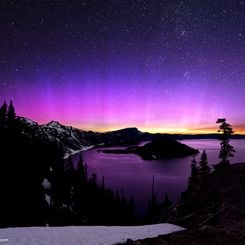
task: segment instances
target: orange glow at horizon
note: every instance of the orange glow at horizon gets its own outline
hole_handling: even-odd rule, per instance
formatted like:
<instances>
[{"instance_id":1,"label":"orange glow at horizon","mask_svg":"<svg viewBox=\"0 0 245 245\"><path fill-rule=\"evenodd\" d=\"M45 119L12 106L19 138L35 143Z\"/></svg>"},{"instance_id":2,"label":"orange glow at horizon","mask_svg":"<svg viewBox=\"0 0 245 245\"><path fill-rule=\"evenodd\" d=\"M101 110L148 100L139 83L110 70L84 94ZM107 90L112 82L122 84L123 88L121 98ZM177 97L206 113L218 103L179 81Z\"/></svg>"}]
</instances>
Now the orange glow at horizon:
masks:
<instances>
[{"instance_id":1,"label":"orange glow at horizon","mask_svg":"<svg viewBox=\"0 0 245 245\"><path fill-rule=\"evenodd\" d=\"M180 134L194 134L192 135L199 134L214 134L218 133L218 124L217 127L212 127L194 128L174 127L146 127L136 126L139 130L143 132L155 133L159 133ZM87 125L74 125L74 127L84 130L88 131L90 130L96 132L106 132L118 130L120 129L133 127L135 126L129 125L124 125L126 126L120 125L104 125L100 127L96 126L92 127ZM245 134L245 125L235 125L233 128L235 132L235 134Z\"/></svg>"}]
</instances>

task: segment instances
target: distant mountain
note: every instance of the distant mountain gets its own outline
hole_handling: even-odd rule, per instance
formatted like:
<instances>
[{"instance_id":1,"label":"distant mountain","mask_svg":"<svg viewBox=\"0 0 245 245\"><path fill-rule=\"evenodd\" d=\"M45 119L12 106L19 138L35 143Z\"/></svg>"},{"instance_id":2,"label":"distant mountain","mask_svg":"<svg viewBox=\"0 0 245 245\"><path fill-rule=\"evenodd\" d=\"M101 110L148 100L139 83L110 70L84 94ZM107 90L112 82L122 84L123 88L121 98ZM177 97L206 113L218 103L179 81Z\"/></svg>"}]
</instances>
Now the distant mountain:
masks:
<instances>
[{"instance_id":1,"label":"distant mountain","mask_svg":"<svg viewBox=\"0 0 245 245\"><path fill-rule=\"evenodd\" d=\"M0 124L0 146L1 144L0 165L0 195L2 198L0 204L0 227L21 226L43 226L47 224L51 226L78 225L96 225L100 224L109 225L130 225L138 223L138 219L135 215L133 201L129 202L124 196L118 196L104 185L104 181L100 181L97 177L96 173L88 174L87 166L80 154L77 166L74 166L72 159L64 162L64 158L77 151L86 149L101 140L106 139L107 134L98 134L91 132L87 132L62 125L58 122L53 121L44 125L39 125L31 120L23 118L11 118L9 115L6 121L2 120ZM119 136L122 137L126 134L125 139L128 134L128 130L122 130ZM114 134L110 134L110 140L112 140ZM119 137L115 135L115 140ZM93 136L95 140L90 140Z\"/></svg>"},{"instance_id":2,"label":"distant mountain","mask_svg":"<svg viewBox=\"0 0 245 245\"><path fill-rule=\"evenodd\" d=\"M102 137L106 146L120 145L125 146L126 146L139 143L143 134L143 133L136 128L134 127L130 128L127 128L113 131L104 133L105 134L101 134Z\"/></svg>"},{"instance_id":3,"label":"distant mountain","mask_svg":"<svg viewBox=\"0 0 245 245\"><path fill-rule=\"evenodd\" d=\"M87 149L96 146L126 146L135 145L142 141L154 141L160 138L169 140L165 142L161 140L146 146L143 148L138 148L138 154L145 158L158 158L172 156L184 156L193 154L193 149L184 147L184 146L172 140L193 139L218 139L219 135L218 134L202 135L182 135L172 134L174 135L155 133L155 134L139 131L136 127L122 129L104 133L82 130L69 126L63 125L56 121L52 121L46 124L41 125L29 119L22 117L18 117L19 122L22 129L23 134L29 135L30 137L35 136L52 143L54 142L58 145L62 147L66 157L70 154L76 153L78 151ZM232 138L240 139L241 138L245 138L245 135L234 135ZM179 149L172 153L168 148L171 145L172 149ZM126 153L130 153L133 149L129 149L130 152L123 152ZM163 152L162 151L163 148L168 149Z\"/></svg>"},{"instance_id":4,"label":"distant mountain","mask_svg":"<svg viewBox=\"0 0 245 245\"><path fill-rule=\"evenodd\" d=\"M47 124L40 125L35 122L25 118L21 117L20 116L19 120L21 124L23 133L29 135L30 137L35 136L39 137L39 138L56 144L62 147L63 151L67 154L71 154L79 150L85 149L93 144L89 137L90 133L69 126L65 126L56 121L52 121Z\"/></svg>"},{"instance_id":5,"label":"distant mountain","mask_svg":"<svg viewBox=\"0 0 245 245\"><path fill-rule=\"evenodd\" d=\"M168 135L175 139L179 140L192 139L219 139L220 135L221 134L215 133L211 134L176 134ZM230 136L231 139L245 139L245 135L243 134L235 134Z\"/></svg>"},{"instance_id":6,"label":"distant mountain","mask_svg":"<svg viewBox=\"0 0 245 245\"><path fill-rule=\"evenodd\" d=\"M150 133L144 132L142 135L142 139L147 141L156 139L161 136L165 136L176 140L196 139L219 139L220 135L221 134L216 133L208 134L169 134L161 133L163 134L157 133ZM230 136L231 139L245 139L245 135L243 134L235 134Z\"/></svg>"},{"instance_id":7,"label":"distant mountain","mask_svg":"<svg viewBox=\"0 0 245 245\"><path fill-rule=\"evenodd\" d=\"M136 128L129 128L108 132L104 133L100 133L91 131L86 131L82 130L69 126L65 126L56 121L52 121L46 124L41 125L29 119L22 117L18 117L19 124L22 129L22 133L27 135L31 137L36 136L40 138L49 142L55 143L60 146L61 146L65 153L66 158L70 154L75 153L80 150L84 150L92 147L102 145L106 146L123 145L128 145L135 144L139 143L142 133Z\"/></svg>"}]
</instances>

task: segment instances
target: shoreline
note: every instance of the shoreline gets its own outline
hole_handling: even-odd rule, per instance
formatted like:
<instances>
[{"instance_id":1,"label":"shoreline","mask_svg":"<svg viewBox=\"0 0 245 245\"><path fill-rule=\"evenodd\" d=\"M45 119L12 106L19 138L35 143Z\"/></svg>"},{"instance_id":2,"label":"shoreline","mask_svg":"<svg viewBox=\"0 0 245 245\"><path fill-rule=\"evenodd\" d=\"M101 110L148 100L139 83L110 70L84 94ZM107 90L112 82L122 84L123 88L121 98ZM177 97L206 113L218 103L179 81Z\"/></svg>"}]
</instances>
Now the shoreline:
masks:
<instances>
[{"instance_id":1,"label":"shoreline","mask_svg":"<svg viewBox=\"0 0 245 245\"><path fill-rule=\"evenodd\" d=\"M72 152L70 153L66 152L63 157L64 160L66 160L70 158L70 157L79 153L85 151L89 150L97 146L95 145L89 145L91 146L82 147L81 149L77 150L71 150Z\"/></svg>"}]
</instances>

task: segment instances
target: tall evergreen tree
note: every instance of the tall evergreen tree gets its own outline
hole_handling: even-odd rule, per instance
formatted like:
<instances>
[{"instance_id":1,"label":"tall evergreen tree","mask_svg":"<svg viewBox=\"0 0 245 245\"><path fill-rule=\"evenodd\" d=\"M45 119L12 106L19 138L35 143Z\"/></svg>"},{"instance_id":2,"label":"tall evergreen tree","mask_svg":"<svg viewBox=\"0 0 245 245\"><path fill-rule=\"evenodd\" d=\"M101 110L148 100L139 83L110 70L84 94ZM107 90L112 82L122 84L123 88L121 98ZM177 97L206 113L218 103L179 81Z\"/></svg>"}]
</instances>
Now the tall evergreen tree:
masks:
<instances>
[{"instance_id":1,"label":"tall evergreen tree","mask_svg":"<svg viewBox=\"0 0 245 245\"><path fill-rule=\"evenodd\" d=\"M163 210L164 209L168 209L172 204L172 202L170 201L167 193L165 193L165 197L163 202L162 205Z\"/></svg>"},{"instance_id":2,"label":"tall evergreen tree","mask_svg":"<svg viewBox=\"0 0 245 245\"><path fill-rule=\"evenodd\" d=\"M68 175L72 177L74 177L75 173L75 171L71 157L69 158L68 159L68 163L67 161L65 170L67 174Z\"/></svg>"},{"instance_id":3,"label":"tall evergreen tree","mask_svg":"<svg viewBox=\"0 0 245 245\"><path fill-rule=\"evenodd\" d=\"M72 205L74 190L74 186L76 183L76 172L74 168L73 163L71 158L68 158L68 161L65 166L65 178L64 180L65 184L65 188L64 192L66 197L66 204L71 205Z\"/></svg>"},{"instance_id":4,"label":"tall evergreen tree","mask_svg":"<svg viewBox=\"0 0 245 245\"><path fill-rule=\"evenodd\" d=\"M194 155L191 163L191 176L189 178L188 184L189 184L188 186L188 190L191 190L198 185L200 181L199 178L199 169L197 165L197 162Z\"/></svg>"},{"instance_id":5,"label":"tall evergreen tree","mask_svg":"<svg viewBox=\"0 0 245 245\"><path fill-rule=\"evenodd\" d=\"M226 119L218 119L216 123L220 123L220 124L218 132L221 132L220 138L221 144L220 142L221 147L219 155L220 161L221 159L220 164L222 166L226 166L230 164L229 157L233 157L234 155L235 150L233 146L231 145L230 144L230 136L235 133L234 132L231 125L226 122Z\"/></svg>"},{"instance_id":6,"label":"tall evergreen tree","mask_svg":"<svg viewBox=\"0 0 245 245\"><path fill-rule=\"evenodd\" d=\"M92 180L90 180L93 185L97 186L97 174L95 173L93 173L91 179Z\"/></svg>"},{"instance_id":7,"label":"tall evergreen tree","mask_svg":"<svg viewBox=\"0 0 245 245\"><path fill-rule=\"evenodd\" d=\"M16 116L15 109L13 105L13 103L11 100L10 103L8 107L7 115L7 119L9 126L13 126L15 122Z\"/></svg>"},{"instance_id":8,"label":"tall evergreen tree","mask_svg":"<svg viewBox=\"0 0 245 245\"><path fill-rule=\"evenodd\" d=\"M7 104L5 100L3 104L0 108L0 127L4 127L6 123L7 117Z\"/></svg>"},{"instance_id":9,"label":"tall evergreen tree","mask_svg":"<svg viewBox=\"0 0 245 245\"><path fill-rule=\"evenodd\" d=\"M157 195L157 193L155 193L153 194L148 206L147 215L147 223L152 224L152 223L156 223L158 220L160 216L161 212L161 208L158 202Z\"/></svg>"},{"instance_id":10,"label":"tall evergreen tree","mask_svg":"<svg viewBox=\"0 0 245 245\"><path fill-rule=\"evenodd\" d=\"M102 181L100 187L102 193L104 194L105 192L105 179L103 175L102 177Z\"/></svg>"},{"instance_id":11,"label":"tall evergreen tree","mask_svg":"<svg viewBox=\"0 0 245 245\"><path fill-rule=\"evenodd\" d=\"M160 208L161 208L158 201L157 197L157 193L155 191L155 177L153 174L152 183L152 187L151 200L149 202L147 213L147 218L146 216L147 222L148 223L154 223L159 219L160 213Z\"/></svg>"},{"instance_id":12,"label":"tall evergreen tree","mask_svg":"<svg viewBox=\"0 0 245 245\"><path fill-rule=\"evenodd\" d=\"M64 153L60 147L55 143L44 141L34 134L30 137L22 133L23 127L15 127L15 111L12 102L9 108L5 103L0 109L7 126L7 119L14 123L14 127L7 127L6 130L2 130L0 141L2 149L1 153L0 180L0 196L4 197L0 203L0 227L19 226L38 226L48 224L53 226L62 225L79 225L83 224L100 225L116 225L131 224L135 222L133 214L133 202L129 203L123 195L116 200L113 192L105 188L104 181L98 183L96 173L88 179L88 170L81 156L76 170L71 157L64 162L63 157ZM42 181L47 178L51 185L51 189L45 189Z\"/></svg>"},{"instance_id":13,"label":"tall evergreen tree","mask_svg":"<svg viewBox=\"0 0 245 245\"><path fill-rule=\"evenodd\" d=\"M84 176L86 183L88 180L88 169L87 164L85 164L84 169Z\"/></svg>"},{"instance_id":14,"label":"tall evergreen tree","mask_svg":"<svg viewBox=\"0 0 245 245\"><path fill-rule=\"evenodd\" d=\"M130 200L129 201L129 209L131 213L132 217L134 215L135 209L135 202L133 197L131 196Z\"/></svg>"},{"instance_id":15,"label":"tall evergreen tree","mask_svg":"<svg viewBox=\"0 0 245 245\"><path fill-rule=\"evenodd\" d=\"M206 181L208 175L210 174L211 170L208 164L208 160L207 155L205 150L204 150L201 156L201 158L199 164L200 167L199 172L200 180L201 182L205 182L205 179Z\"/></svg>"},{"instance_id":16,"label":"tall evergreen tree","mask_svg":"<svg viewBox=\"0 0 245 245\"><path fill-rule=\"evenodd\" d=\"M79 179L83 182L86 182L85 173L85 167L82 155L80 154L79 160L77 166L77 172L76 170Z\"/></svg>"}]
</instances>

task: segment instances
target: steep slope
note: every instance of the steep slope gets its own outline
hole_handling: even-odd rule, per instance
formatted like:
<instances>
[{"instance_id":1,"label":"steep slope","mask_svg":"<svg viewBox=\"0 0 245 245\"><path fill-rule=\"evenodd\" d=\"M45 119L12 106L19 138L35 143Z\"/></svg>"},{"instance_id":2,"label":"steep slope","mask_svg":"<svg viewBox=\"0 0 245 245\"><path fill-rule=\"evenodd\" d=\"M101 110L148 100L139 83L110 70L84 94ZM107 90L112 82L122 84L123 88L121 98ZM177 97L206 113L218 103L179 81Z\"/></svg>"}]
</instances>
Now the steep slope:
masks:
<instances>
[{"instance_id":1,"label":"steep slope","mask_svg":"<svg viewBox=\"0 0 245 245\"><path fill-rule=\"evenodd\" d=\"M191 244L198 245L230 244L243 245L245 244L245 209L245 163L240 163L238 164L233 164L226 169L213 172L208 179L206 184L204 187L195 189L189 193L185 193L181 199L174 205L170 209L162 218L160 222L167 222L176 224L188 228L186 231L178 232L168 236L164 236L152 239L148 239L140 241L129 241L128 244L142 244L146 245L155 244L180 244L187 245Z\"/></svg>"},{"instance_id":2,"label":"steep slope","mask_svg":"<svg viewBox=\"0 0 245 245\"><path fill-rule=\"evenodd\" d=\"M190 192L191 193L186 192L178 203L173 208L178 212L173 217L169 216L169 220L175 223L184 225L186 227L193 227L205 225L224 225L231 224L235 222L245 221L245 209L244 211L245 203L245 163L240 163L238 164L233 164L224 169L212 172L206 183L203 187L199 187Z\"/></svg>"},{"instance_id":3,"label":"steep slope","mask_svg":"<svg viewBox=\"0 0 245 245\"><path fill-rule=\"evenodd\" d=\"M36 136L49 142L55 143L60 146L63 150L65 154L65 158L74 153L81 150L85 150L94 146L101 145L109 146L120 145L127 145L136 144L140 141L142 134L137 128L128 128L109 132L103 133L88 131L81 130L70 126L65 126L56 121L52 121L46 124L41 125L29 119L22 117L18 117L19 124L22 129L23 134L25 134L31 137Z\"/></svg>"},{"instance_id":4,"label":"steep slope","mask_svg":"<svg viewBox=\"0 0 245 245\"><path fill-rule=\"evenodd\" d=\"M36 136L49 142L55 143L61 147L66 155L71 154L79 150L83 150L89 147L93 146L93 142L89 139L97 133L90 133L68 126L61 125L59 122L53 121L47 124L39 125L35 122L25 118L21 117L19 119L21 126L23 129L23 133L28 135L31 137Z\"/></svg>"}]
</instances>

